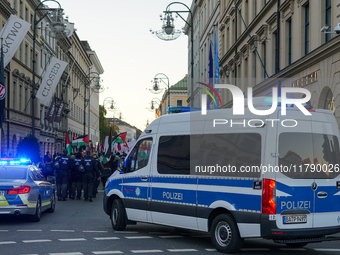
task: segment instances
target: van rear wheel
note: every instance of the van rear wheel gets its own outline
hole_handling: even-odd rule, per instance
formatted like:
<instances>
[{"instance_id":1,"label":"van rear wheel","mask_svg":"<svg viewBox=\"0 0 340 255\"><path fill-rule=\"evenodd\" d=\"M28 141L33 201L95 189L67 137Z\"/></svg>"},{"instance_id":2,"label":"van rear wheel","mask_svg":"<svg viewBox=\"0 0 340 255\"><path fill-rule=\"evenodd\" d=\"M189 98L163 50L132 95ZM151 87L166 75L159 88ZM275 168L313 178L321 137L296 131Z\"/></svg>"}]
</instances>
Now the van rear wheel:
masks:
<instances>
[{"instance_id":1,"label":"van rear wheel","mask_svg":"<svg viewBox=\"0 0 340 255\"><path fill-rule=\"evenodd\" d=\"M117 231L121 231L125 229L127 224L126 213L124 206L121 200L119 199L115 199L113 202L111 210L111 220L112 228Z\"/></svg>"},{"instance_id":2,"label":"van rear wheel","mask_svg":"<svg viewBox=\"0 0 340 255\"><path fill-rule=\"evenodd\" d=\"M226 214L221 214L214 219L211 226L211 232L210 230L211 238L212 242L218 251L222 252L227 253L237 252L242 246L243 240L240 236L238 228L236 224L230 215Z\"/></svg>"}]
</instances>

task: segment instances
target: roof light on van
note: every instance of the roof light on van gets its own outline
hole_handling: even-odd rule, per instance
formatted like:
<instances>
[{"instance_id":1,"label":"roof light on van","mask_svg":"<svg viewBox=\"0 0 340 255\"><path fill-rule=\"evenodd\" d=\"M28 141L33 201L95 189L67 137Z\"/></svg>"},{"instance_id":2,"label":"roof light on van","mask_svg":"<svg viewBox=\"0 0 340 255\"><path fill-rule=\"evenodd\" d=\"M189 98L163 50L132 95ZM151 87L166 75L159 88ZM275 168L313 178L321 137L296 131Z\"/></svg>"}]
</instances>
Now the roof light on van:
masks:
<instances>
[{"instance_id":1,"label":"roof light on van","mask_svg":"<svg viewBox=\"0 0 340 255\"><path fill-rule=\"evenodd\" d=\"M168 107L167 110L168 113L181 113L186 112L197 111L201 111L201 108L186 107L182 106L171 106L173 107Z\"/></svg>"}]
</instances>

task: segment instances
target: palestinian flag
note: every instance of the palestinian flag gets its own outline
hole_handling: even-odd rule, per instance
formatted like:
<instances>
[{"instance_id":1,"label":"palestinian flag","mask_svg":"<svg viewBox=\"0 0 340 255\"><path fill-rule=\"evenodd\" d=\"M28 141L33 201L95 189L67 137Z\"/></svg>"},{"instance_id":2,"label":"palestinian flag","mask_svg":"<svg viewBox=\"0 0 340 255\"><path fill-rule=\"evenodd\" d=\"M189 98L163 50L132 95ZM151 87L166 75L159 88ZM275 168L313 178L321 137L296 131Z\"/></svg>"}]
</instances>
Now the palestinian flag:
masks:
<instances>
[{"instance_id":1,"label":"palestinian flag","mask_svg":"<svg viewBox=\"0 0 340 255\"><path fill-rule=\"evenodd\" d=\"M103 164L105 164L109 161L111 157L112 145L112 129L110 129L110 133L108 139L108 145L107 149L104 154L103 160Z\"/></svg>"},{"instance_id":2,"label":"palestinian flag","mask_svg":"<svg viewBox=\"0 0 340 255\"><path fill-rule=\"evenodd\" d=\"M72 151L72 146L67 133L66 131L66 145L67 155L70 155Z\"/></svg>"},{"instance_id":3,"label":"palestinian flag","mask_svg":"<svg viewBox=\"0 0 340 255\"><path fill-rule=\"evenodd\" d=\"M79 147L88 145L89 143L88 135L83 135L85 136L80 136L74 140L73 139L72 145L75 146L79 146Z\"/></svg>"},{"instance_id":4,"label":"palestinian flag","mask_svg":"<svg viewBox=\"0 0 340 255\"><path fill-rule=\"evenodd\" d=\"M116 143L121 143L125 144L126 142L126 136L127 132L125 132L123 133L118 135L118 137L113 141Z\"/></svg>"}]
</instances>

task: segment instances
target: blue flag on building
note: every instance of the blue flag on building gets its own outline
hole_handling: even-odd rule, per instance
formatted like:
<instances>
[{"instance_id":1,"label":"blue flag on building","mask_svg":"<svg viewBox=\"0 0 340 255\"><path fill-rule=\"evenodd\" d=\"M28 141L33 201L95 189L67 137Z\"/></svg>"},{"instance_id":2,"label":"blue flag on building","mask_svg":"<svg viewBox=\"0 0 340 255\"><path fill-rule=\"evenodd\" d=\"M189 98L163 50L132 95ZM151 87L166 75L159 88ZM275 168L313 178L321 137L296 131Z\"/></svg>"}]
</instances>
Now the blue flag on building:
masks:
<instances>
[{"instance_id":1,"label":"blue flag on building","mask_svg":"<svg viewBox=\"0 0 340 255\"><path fill-rule=\"evenodd\" d=\"M215 84L219 84L219 62L218 51L217 44L216 31L214 34L214 51L215 73ZM215 100L217 104L215 105L215 109L218 109L219 107L219 100L217 99L217 95L214 94ZM213 86L215 89L217 93L219 93L219 89L215 88L215 86Z\"/></svg>"},{"instance_id":2,"label":"blue flag on building","mask_svg":"<svg viewBox=\"0 0 340 255\"><path fill-rule=\"evenodd\" d=\"M1 129L6 118L5 111L5 100L6 92L4 80L4 64L3 47L2 43L1 41L1 45L0 68L0 127Z\"/></svg>"},{"instance_id":3,"label":"blue flag on building","mask_svg":"<svg viewBox=\"0 0 340 255\"><path fill-rule=\"evenodd\" d=\"M213 83L214 75L214 65L212 51L212 46L210 41L209 59L208 66L208 84L212 87L214 87ZM207 109L214 109L214 102L212 98L211 97L207 97ZM211 93L210 89L209 90Z\"/></svg>"}]
</instances>

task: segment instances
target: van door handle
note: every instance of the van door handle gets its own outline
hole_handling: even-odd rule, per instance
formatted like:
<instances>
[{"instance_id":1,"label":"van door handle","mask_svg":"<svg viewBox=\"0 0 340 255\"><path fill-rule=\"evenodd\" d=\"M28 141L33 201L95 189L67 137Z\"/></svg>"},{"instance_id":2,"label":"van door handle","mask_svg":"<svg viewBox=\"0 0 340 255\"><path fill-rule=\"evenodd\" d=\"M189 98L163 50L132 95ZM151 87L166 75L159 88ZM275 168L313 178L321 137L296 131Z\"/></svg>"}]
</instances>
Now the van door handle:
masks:
<instances>
[{"instance_id":1,"label":"van door handle","mask_svg":"<svg viewBox=\"0 0 340 255\"><path fill-rule=\"evenodd\" d=\"M147 181L148 179L148 177L146 176L142 176L141 179L143 181Z\"/></svg>"},{"instance_id":2,"label":"van door handle","mask_svg":"<svg viewBox=\"0 0 340 255\"><path fill-rule=\"evenodd\" d=\"M328 194L326 193L328 192L319 191L321 192L318 192L317 196L320 198L326 198Z\"/></svg>"}]
</instances>

